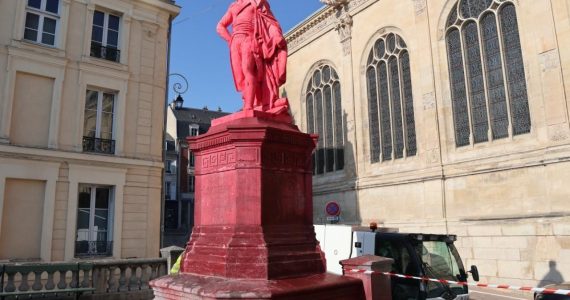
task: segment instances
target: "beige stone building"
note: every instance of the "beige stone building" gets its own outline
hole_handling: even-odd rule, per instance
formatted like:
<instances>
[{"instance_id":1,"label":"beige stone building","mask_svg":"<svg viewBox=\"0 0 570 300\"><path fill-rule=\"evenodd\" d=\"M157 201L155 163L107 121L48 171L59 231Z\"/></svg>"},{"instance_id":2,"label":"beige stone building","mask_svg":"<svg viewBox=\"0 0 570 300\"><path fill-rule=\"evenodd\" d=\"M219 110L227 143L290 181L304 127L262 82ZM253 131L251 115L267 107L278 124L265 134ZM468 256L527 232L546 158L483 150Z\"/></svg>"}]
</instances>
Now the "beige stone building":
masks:
<instances>
[{"instance_id":1,"label":"beige stone building","mask_svg":"<svg viewBox=\"0 0 570 300\"><path fill-rule=\"evenodd\" d=\"M180 12L171 0L2 0L0 4L0 260L20 260L67 261L83 257L144 258L159 257L161 187L164 111L170 21Z\"/></svg>"},{"instance_id":2,"label":"beige stone building","mask_svg":"<svg viewBox=\"0 0 570 300\"><path fill-rule=\"evenodd\" d=\"M570 278L570 0L329 0L330 4L309 17L285 35L289 44L288 81L284 88L290 100L296 123L305 131L318 132L321 138L315 157L315 222L326 222L324 207L329 200L341 203L341 223L368 223L372 221L407 232L453 233L459 236L458 246L466 265L477 264L485 282L533 285Z\"/></svg>"}]
</instances>

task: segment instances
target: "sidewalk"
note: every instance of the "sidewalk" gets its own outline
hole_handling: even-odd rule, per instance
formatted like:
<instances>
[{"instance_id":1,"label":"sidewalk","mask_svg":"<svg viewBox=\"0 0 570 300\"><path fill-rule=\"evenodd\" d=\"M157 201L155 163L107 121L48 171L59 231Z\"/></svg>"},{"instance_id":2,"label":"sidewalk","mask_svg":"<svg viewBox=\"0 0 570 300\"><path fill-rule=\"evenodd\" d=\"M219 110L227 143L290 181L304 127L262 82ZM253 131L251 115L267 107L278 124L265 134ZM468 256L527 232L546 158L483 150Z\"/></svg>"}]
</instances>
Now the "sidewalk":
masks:
<instances>
[{"instance_id":1,"label":"sidewalk","mask_svg":"<svg viewBox=\"0 0 570 300\"><path fill-rule=\"evenodd\" d=\"M506 290L502 290L486 288L469 287L470 295L470 300L533 300L534 294L533 292L512 291Z\"/></svg>"}]
</instances>

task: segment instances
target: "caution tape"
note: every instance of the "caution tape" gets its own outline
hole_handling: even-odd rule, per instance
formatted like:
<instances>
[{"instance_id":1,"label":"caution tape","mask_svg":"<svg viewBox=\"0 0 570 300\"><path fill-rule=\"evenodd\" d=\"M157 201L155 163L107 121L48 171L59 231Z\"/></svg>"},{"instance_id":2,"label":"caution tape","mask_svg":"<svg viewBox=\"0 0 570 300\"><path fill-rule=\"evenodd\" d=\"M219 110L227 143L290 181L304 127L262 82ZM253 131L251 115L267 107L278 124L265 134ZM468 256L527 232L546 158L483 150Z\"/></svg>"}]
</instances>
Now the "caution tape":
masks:
<instances>
[{"instance_id":1,"label":"caution tape","mask_svg":"<svg viewBox=\"0 0 570 300\"><path fill-rule=\"evenodd\" d=\"M472 283L461 281L456 281L441 279L435 279L427 277L421 277L408 275L404 275L390 272L383 272L373 271L358 269L345 269L345 272L367 274L380 274L388 276L409 279L413 279L423 281L427 281L440 283L449 285L450 284L465 286L471 286L488 288L505 289L512 290L533 292L545 294L550 294L565 295L570 296L570 290L556 289L541 288L533 287L517 286L509 285L487 284L481 283Z\"/></svg>"}]
</instances>

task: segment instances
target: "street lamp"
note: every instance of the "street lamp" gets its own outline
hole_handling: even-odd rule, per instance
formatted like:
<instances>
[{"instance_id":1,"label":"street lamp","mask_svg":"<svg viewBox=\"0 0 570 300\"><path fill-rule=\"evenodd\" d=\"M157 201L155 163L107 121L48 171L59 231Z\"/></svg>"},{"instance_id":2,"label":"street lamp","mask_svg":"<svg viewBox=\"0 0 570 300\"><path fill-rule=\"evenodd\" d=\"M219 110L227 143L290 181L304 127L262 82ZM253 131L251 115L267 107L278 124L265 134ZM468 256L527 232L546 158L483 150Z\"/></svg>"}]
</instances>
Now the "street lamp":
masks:
<instances>
[{"instance_id":1,"label":"street lamp","mask_svg":"<svg viewBox=\"0 0 570 300\"><path fill-rule=\"evenodd\" d=\"M173 91L178 94L178 95L174 101L170 104L175 110L180 110L183 106L184 100L181 95L188 91L189 85L187 79L182 75L178 73L173 73L168 75L171 76L175 76L183 80L184 81L174 83L172 86Z\"/></svg>"},{"instance_id":2,"label":"street lamp","mask_svg":"<svg viewBox=\"0 0 570 300\"><path fill-rule=\"evenodd\" d=\"M174 99L174 108L177 110L183 107L183 103L184 101L181 95L178 95L176 99L175 101Z\"/></svg>"}]
</instances>

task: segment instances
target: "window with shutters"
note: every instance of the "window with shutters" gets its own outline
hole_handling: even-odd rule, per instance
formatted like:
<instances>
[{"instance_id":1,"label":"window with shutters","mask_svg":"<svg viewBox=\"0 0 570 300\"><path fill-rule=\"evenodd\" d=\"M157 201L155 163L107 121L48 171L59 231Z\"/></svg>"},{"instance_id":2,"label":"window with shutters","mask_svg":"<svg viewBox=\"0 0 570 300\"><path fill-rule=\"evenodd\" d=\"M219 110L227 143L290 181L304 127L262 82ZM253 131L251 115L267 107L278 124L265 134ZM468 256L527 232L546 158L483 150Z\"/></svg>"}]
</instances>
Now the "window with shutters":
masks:
<instances>
[{"instance_id":1,"label":"window with shutters","mask_svg":"<svg viewBox=\"0 0 570 300\"><path fill-rule=\"evenodd\" d=\"M453 8L447 20L446 42L448 58L456 146L458 147L493 141L531 132L531 123L523 58L521 48L516 10L512 0L459 0Z\"/></svg>"},{"instance_id":2,"label":"window with shutters","mask_svg":"<svg viewBox=\"0 0 570 300\"><path fill-rule=\"evenodd\" d=\"M413 98L410 68L410 58L406 43L398 34L388 33L378 39L371 50L367 62L366 77L368 96L369 133L370 143L370 157L371 163L394 160L416 155L417 151Z\"/></svg>"},{"instance_id":3,"label":"window with shutters","mask_svg":"<svg viewBox=\"0 0 570 300\"><path fill-rule=\"evenodd\" d=\"M336 71L330 65L322 64L312 74L307 87L306 94L307 124L307 131L310 133L317 133L319 137L317 148L313 156L314 174L317 175L338 171L344 169L344 134L343 119L341 101L341 89L339 77Z\"/></svg>"}]
</instances>

